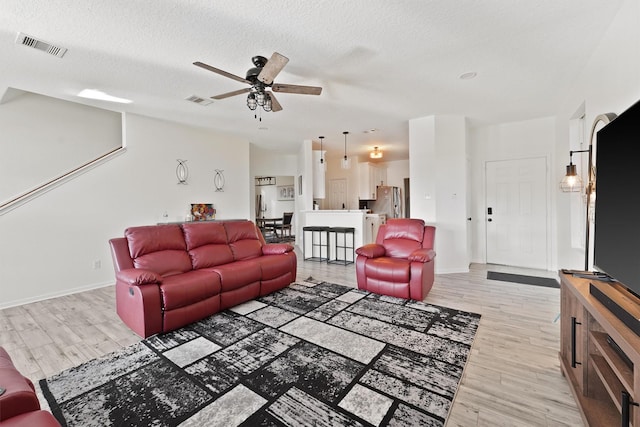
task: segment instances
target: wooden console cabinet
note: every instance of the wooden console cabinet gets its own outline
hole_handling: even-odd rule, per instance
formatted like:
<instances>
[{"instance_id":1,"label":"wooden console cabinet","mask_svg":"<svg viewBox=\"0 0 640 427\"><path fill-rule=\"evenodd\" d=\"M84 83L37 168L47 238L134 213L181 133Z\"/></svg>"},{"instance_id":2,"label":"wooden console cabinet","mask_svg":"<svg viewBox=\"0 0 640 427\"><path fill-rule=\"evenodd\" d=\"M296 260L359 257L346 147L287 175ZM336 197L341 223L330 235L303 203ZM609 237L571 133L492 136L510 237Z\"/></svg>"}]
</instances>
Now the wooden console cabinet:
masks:
<instances>
[{"instance_id":1,"label":"wooden console cabinet","mask_svg":"<svg viewBox=\"0 0 640 427\"><path fill-rule=\"evenodd\" d=\"M591 426L622 426L622 396L626 391L631 402L640 402L640 338L610 311L589 293L589 282L604 287L612 285L588 279L583 279L560 273L561 285L561 338L560 361L562 372L569 384L586 425ZM640 426L640 408L632 403L629 407L629 415L630 425ZM607 340L609 336L634 365L630 368L622 357ZM621 300L629 299L621 295Z\"/></svg>"}]
</instances>

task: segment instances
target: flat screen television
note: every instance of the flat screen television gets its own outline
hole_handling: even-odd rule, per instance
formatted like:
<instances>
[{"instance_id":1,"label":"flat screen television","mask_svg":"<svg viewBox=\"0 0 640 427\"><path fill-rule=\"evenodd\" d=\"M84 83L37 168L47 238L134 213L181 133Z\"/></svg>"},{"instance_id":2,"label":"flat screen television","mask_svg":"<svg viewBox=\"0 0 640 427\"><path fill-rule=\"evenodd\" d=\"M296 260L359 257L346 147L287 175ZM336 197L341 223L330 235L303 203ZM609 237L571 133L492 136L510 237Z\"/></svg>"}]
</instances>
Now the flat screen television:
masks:
<instances>
[{"instance_id":1,"label":"flat screen television","mask_svg":"<svg viewBox=\"0 0 640 427\"><path fill-rule=\"evenodd\" d=\"M596 185L594 255L594 268L608 275L637 296L640 294L640 100L597 132L596 159Z\"/></svg>"}]
</instances>

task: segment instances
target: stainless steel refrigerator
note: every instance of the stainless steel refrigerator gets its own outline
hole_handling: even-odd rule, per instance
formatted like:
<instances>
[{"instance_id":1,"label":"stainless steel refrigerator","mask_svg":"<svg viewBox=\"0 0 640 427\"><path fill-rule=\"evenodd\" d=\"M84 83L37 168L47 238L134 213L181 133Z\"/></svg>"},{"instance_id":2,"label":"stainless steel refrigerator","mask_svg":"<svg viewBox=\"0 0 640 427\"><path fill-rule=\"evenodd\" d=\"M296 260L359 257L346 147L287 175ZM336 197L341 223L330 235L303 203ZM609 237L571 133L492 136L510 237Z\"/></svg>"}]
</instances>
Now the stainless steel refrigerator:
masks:
<instances>
[{"instance_id":1,"label":"stainless steel refrigerator","mask_svg":"<svg viewBox=\"0 0 640 427\"><path fill-rule=\"evenodd\" d=\"M385 186L377 186L377 197L375 201L371 201L369 206L373 214L385 214L387 218L402 218L402 203L401 190L399 187Z\"/></svg>"}]
</instances>

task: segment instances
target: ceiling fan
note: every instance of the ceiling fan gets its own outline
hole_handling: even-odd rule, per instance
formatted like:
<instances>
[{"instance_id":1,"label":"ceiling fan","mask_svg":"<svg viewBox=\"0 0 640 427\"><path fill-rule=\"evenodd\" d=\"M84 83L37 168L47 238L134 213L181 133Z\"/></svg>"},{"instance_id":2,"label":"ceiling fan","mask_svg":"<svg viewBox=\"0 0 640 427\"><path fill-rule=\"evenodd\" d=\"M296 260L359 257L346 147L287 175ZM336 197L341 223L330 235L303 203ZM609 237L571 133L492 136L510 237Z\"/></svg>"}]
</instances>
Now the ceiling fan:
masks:
<instances>
[{"instance_id":1,"label":"ceiling fan","mask_svg":"<svg viewBox=\"0 0 640 427\"><path fill-rule=\"evenodd\" d=\"M249 92L247 99L247 105L251 110L255 110L258 106L262 107L265 111L271 111L276 112L282 110L282 107L271 91L267 90L269 87L274 92L314 95L321 95L322 87L274 83L274 80L290 59L276 52L275 51L268 60L262 56L255 56L251 59L255 67L248 70L245 78L232 74L201 62L193 62L194 65L240 82L249 84L250 87L214 96L210 98L218 100Z\"/></svg>"}]
</instances>

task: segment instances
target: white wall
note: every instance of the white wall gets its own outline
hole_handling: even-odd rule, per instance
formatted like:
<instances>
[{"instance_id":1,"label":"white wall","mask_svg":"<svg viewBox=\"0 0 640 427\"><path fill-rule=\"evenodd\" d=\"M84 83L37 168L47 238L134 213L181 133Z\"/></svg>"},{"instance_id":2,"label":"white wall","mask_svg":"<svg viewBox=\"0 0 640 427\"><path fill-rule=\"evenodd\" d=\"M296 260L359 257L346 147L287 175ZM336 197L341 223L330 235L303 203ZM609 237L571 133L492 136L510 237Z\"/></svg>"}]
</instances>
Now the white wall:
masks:
<instances>
[{"instance_id":1,"label":"white wall","mask_svg":"<svg viewBox=\"0 0 640 427\"><path fill-rule=\"evenodd\" d=\"M359 209L358 178L358 158L354 156L350 157L351 163L350 169L341 169L341 161L343 158L343 153L333 152L327 152L325 159L327 166L325 173L325 186L327 193L325 199L319 200L319 205L320 209L332 209L329 205L330 198L328 193L331 187L329 181L336 179L345 179L347 184L347 200L346 209Z\"/></svg>"},{"instance_id":2,"label":"white wall","mask_svg":"<svg viewBox=\"0 0 640 427\"><path fill-rule=\"evenodd\" d=\"M409 160L400 160L394 161L380 163L380 166L386 167L387 180L384 185L399 187L404 190L404 179L409 177L410 173Z\"/></svg>"},{"instance_id":3,"label":"white wall","mask_svg":"<svg viewBox=\"0 0 640 427\"><path fill-rule=\"evenodd\" d=\"M8 201L68 172L121 146L122 138L121 114L106 110L9 88L13 95L0 104L0 165L0 203Z\"/></svg>"},{"instance_id":4,"label":"white wall","mask_svg":"<svg viewBox=\"0 0 640 427\"><path fill-rule=\"evenodd\" d=\"M622 6L599 45L594 47L593 55L581 74L576 78L565 99L558 109L556 128L556 137L557 141L555 170L557 181L563 176L569 156L569 122L575 111L584 103L586 115L585 121L587 138L594 119L597 115L611 112L619 114L640 99L640 3L636 0L627 0ZM584 269L584 251L571 246L571 221L578 221L584 224L585 218L571 218L570 199L566 194L557 191L557 218L558 268Z\"/></svg>"},{"instance_id":5,"label":"white wall","mask_svg":"<svg viewBox=\"0 0 640 427\"><path fill-rule=\"evenodd\" d=\"M465 117L459 116L431 116L410 120L409 125L410 147L411 213L412 218L422 218L428 223L436 226L436 274L468 271L466 202L467 197L466 178L467 174L466 157L467 134Z\"/></svg>"},{"instance_id":6,"label":"white wall","mask_svg":"<svg viewBox=\"0 0 640 427\"><path fill-rule=\"evenodd\" d=\"M546 158L548 165L554 164L555 140L555 118L550 117L532 120L471 128L469 134L469 153L471 180L471 231L472 237L471 258L472 262L486 263L486 204L485 200L486 192L485 166L488 161L507 160L540 157ZM547 253L551 269L555 269L555 248L552 230L555 229L555 217L550 213L555 211L556 177L549 171L547 204L549 208L547 221L550 225L547 240L548 244Z\"/></svg>"},{"instance_id":7,"label":"white wall","mask_svg":"<svg viewBox=\"0 0 640 427\"><path fill-rule=\"evenodd\" d=\"M249 172L249 145L247 141L206 130L127 114L125 128L127 149L123 154L0 216L0 264L0 308L115 283L108 241L112 237L123 236L124 229L129 226L153 224L162 220L162 214L166 211L170 221L183 220L191 203L215 203L218 219L251 218L249 196L254 184ZM189 171L188 185L178 185L175 171L178 158L187 160ZM216 192L213 183L214 169L224 170L225 183L224 192ZM94 270L96 260L102 265Z\"/></svg>"},{"instance_id":8,"label":"white wall","mask_svg":"<svg viewBox=\"0 0 640 427\"><path fill-rule=\"evenodd\" d=\"M256 181L253 179L257 176L276 176L282 178L286 176L294 177L293 182L295 187L297 171L297 156L295 155L276 153L262 149L253 144L250 144L250 172L252 183ZM250 218L254 221L256 209L255 207L257 194L256 190L262 187L252 186L250 197ZM294 210L296 203L288 202L281 202L274 208L281 208L288 211ZM287 185L290 181L282 182L278 181L277 185ZM296 198L297 196L297 186L296 188Z\"/></svg>"}]
</instances>

